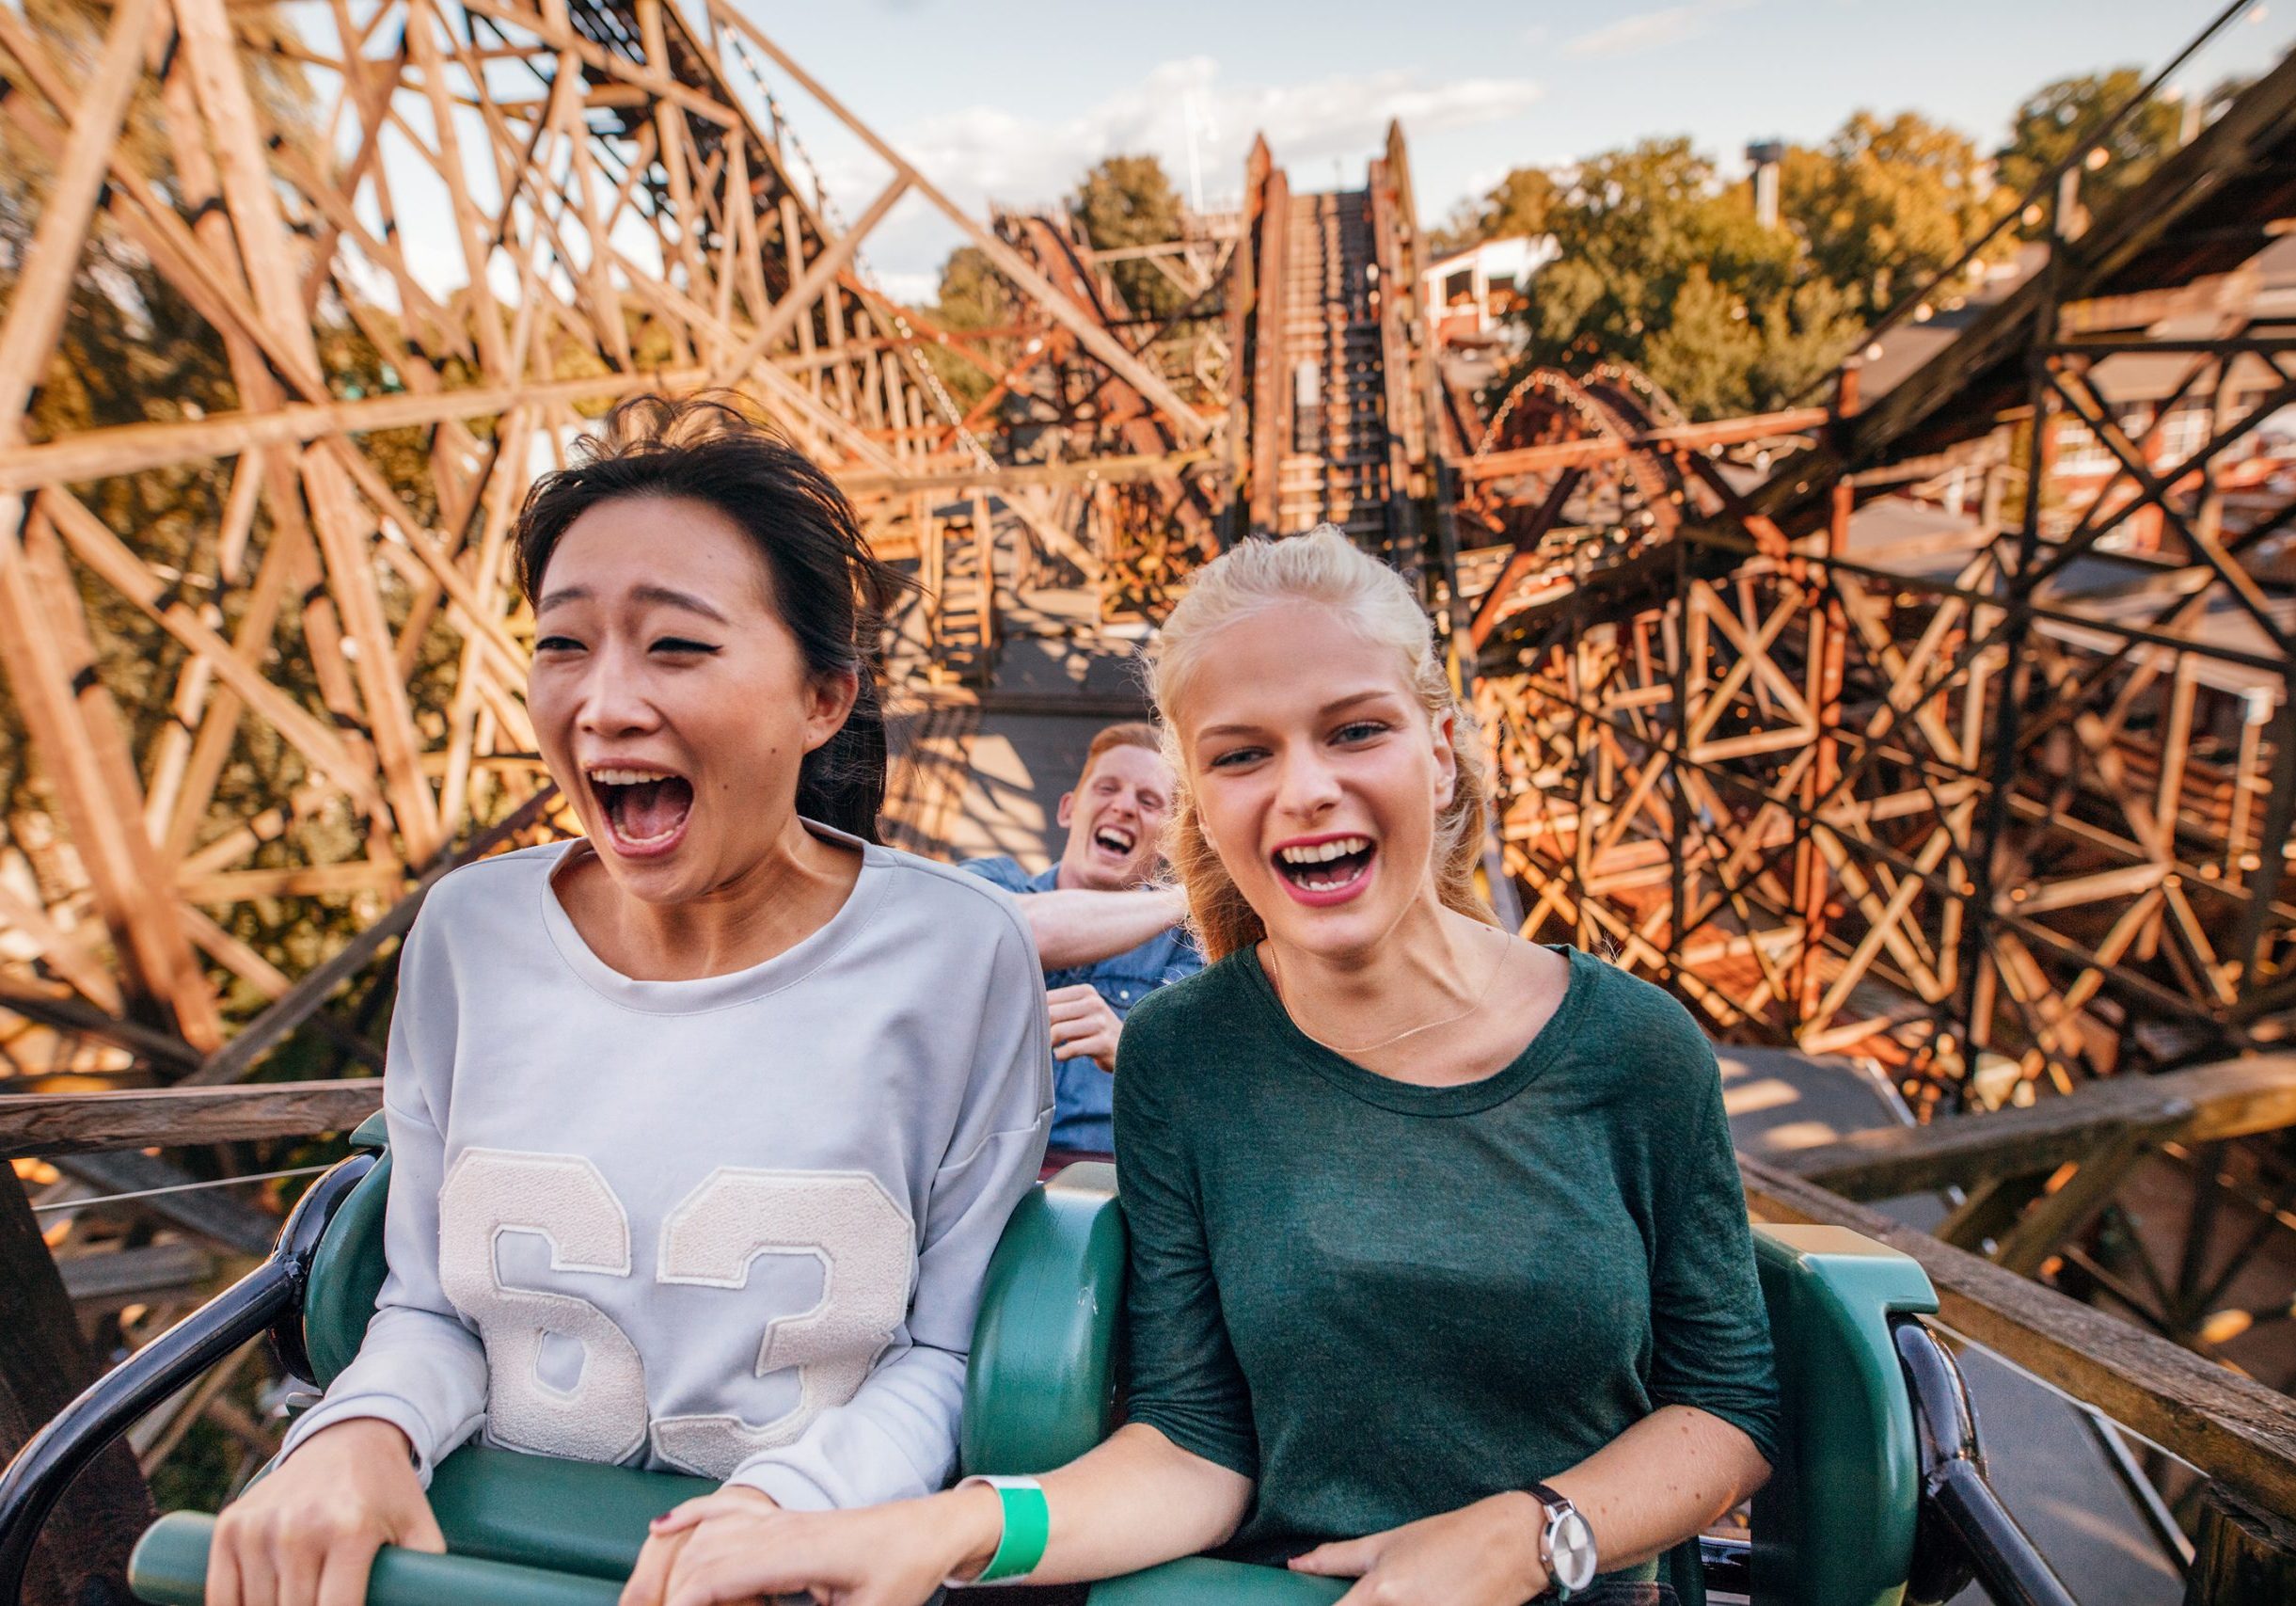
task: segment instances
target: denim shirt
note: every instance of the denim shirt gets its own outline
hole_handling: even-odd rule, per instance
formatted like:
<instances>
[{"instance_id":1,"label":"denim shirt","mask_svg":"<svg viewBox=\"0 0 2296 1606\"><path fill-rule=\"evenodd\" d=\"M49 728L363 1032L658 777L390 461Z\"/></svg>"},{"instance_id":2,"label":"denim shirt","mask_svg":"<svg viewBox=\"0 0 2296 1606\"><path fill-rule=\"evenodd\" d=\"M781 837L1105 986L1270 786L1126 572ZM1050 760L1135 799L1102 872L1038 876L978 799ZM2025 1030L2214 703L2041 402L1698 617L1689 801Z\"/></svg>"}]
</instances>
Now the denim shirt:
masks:
<instances>
[{"instance_id":1,"label":"denim shirt","mask_svg":"<svg viewBox=\"0 0 2296 1606\"><path fill-rule=\"evenodd\" d=\"M1047 991L1084 982L1091 984L1121 1022L1148 992L1201 971L1204 962L1183 928L1174 926L1134 947L1093 964L1046 970L1043 980ZM1104 1153L1113 1151L1112 1120L1113 1077L1088 1057L1060 1057L1053 1058L1056 1112L1050 1143L1054 1148ZM1058 863L1032 878L1009 856L964 860L959 867L1019 896L1057 890Z\"/></svg>"}]
</instances>

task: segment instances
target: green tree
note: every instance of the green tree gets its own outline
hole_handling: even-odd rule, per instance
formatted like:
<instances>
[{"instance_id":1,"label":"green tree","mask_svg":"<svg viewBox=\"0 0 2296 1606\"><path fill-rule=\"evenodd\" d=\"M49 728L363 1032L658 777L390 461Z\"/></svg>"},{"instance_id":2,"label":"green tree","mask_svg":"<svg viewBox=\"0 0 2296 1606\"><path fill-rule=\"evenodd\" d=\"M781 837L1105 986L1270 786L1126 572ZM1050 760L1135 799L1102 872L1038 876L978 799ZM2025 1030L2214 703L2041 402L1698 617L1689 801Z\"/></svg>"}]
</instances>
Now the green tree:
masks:
<instances>
[{"instance_id":1,"label":"green tree","mask_svg":"<svg viewBox=\"0 0 2296 1606\"><path fill-rule=\"evenodd\" d=\"M1824 278L1810 278L1761 308L1756 320L1761 338L1760 350L1748 374L1749 400L1758 408L1772 410L1784 406L1834 369L1866 328L1869 321L1858 312L1848 293Z\"/></svg>"},{"instance_id":2,"label":"green tree","mask_svg":"<svg viewBox=\"0 0 2296 1606\"><path fill-rule=\"evenodd\" d=\"M1068 204L1094 250L1109 250L1171 242L1181 238L1182 210L1180 197L1157 158L1148 153L1107 157L1086 172ZM1111 273L1132 314L1161 319L1171 317L1186 304L1186 294L1150 262L1134 259L1113 263Z\"/></svg>"},{"instance_id":3,"label":"green tree","mask_svg":"<svg viewBox=\"0 0 2296 1606\"><path fill-rule=\"evenodd\" d=\"M1683 138L1654 140L1589 159L1555 196L1545 220L1561 254L1529 283L1526 361L1577 372L1608 358L1638 364L1694 418L1781 407L1830 369L1865 326L1862 297L1834 281L1797 229L1762 227L1753 217L1750 184L1721 185L1710 162Z\"/></svg>"},{"instance_id":4,"label":"green tree","mask_svg":"<svg viewBox=\"0 0 2296 1606\"><path fill-rule=\"evenodd\" d=\"M1793 288L1797 248L1792 235L1756 224L1745 186L1724 191L1710 163L1685 139L1670 137L1598 155L1582 164L1547 215L1560 255L1528 284L1528 360L1576 370L1608 357L1639 363L1668 390L1687 389L1676 398L1703 416L1743 408L1750 397L1743 372L1753 357L1744 339L1754 308L1769 306ZM1730 328L1726 345L1743 358L1735 386L1722 382L1691 348L1689 335L1664 340L1679 317L1690 319L1702 336Z\"/></svg>"},{"instance_id":5,"label":"green tree","mask_svg":"<svg viewBox=\"0 0 2296 1606\"><path fill-rule=\"evenodd\" d=\"M1715 282L1703 265L1697 265L1682 280L1661 320L1644 345L1640 365L1693 418L1710 418L1750 410L1750 377L1761 357L1763 341L1744 300L1731 290Z\"/></svg>"},{"instance_id":6,"label":"green tree","mask_svg":"<svg viewBox=\"0 0 2296 1606\"><path fill-rule=\"evenodd\" d=\"M2051 82L2026 98L2013 119L2010 139L1996 155L1996 174L2010 198L2022 198L2141 87L2143 73L2132 66ZM2083 167L2080 183L2082 203L2093 214L2146 179L2165 154L2176 148L2184 114L2181 103L2157 97L2137 109L2104 141L2091 148L2104 151L2099 166ZM2028 237L2037 236L2047 226L2045 218L2021 225Z\"/></svg>"},{"instance_id":7,"label":"green tree","mask_svg":"<svg viewBox=\"0 0 2296 1606\"><path fill-rule=\"evenodd\" d=\"M1551 172L1538 167L1514 167L1495 186L1478 199L1463 200L1433 234L1431 242L1438 252L1455 251L1489 239L1544 235L1550 231L1549 217L1557 203L1560 189Z\"/></svg>"},{"instance_id":8,"label":"green tree","mask_svg":"<svg viewBox=\"0 0 2296 1606\"><path fill-rule=\"evenodd\" d=\"M972 330L1000 326L1012 321L1016 303L1013 290L981 247L968 245L953 250L942 265L938 293L938 320L952 329Z\"/></svg>"},{"instance_id":9,"label":"green tree","mask_svg":"<svg viewBox=\"0 0 2296 1606\"><path fill-rule=\"evenodd\" d=\"M1885 310L1908 287L1950 266L1991 225L1996 215L1983 162L1972 143L1959 133L1908 111L1888 119L1859 110L1821 148L1790 147L1781 170L1781 215L1800 236L1809 253L1811 271L1846 292L1853 308L1870 318Z\"/></svg>"},{"instance_id":10,"label":"green tree","mask_svg":"<svg viewBox=\"0 0 2296 1606\"><path fill-rule=\"evenodd\" d=\"M968 332L1010 325L1018 314L1014 290L978 246L967 246L955 249L943 262L936 305L931 310L937 321L948 330ZM925 356L958 405L968 410L990 391L993 382L977 362L935 343L924 347ZM974 342L972 349L985 363L1001 370L1016 356L1010 341L988 339Z\"/></svg>"}]
</instances>

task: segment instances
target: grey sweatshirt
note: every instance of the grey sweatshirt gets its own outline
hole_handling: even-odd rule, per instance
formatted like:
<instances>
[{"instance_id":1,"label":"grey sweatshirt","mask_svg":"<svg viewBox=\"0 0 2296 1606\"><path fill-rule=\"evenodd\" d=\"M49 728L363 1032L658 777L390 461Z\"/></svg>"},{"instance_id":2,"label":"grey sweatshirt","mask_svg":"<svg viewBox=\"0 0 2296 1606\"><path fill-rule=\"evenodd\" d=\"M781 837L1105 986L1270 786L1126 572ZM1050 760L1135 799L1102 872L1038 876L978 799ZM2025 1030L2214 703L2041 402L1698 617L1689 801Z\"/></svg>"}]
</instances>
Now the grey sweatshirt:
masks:
<instances>
[{"instance_id":1,"label":"grey sweatshirt","mask_svg":"<svg viewBox=\"0 0 2296 1606\"><path fill-rule=\"evenodd\" d=\"M435 1461L482 1428L487 1442L540 1454L684 1471L751 1485L792 1510L851 1506L930 1492L951 1472L970 1338L985 1269L1009 1213L1037 1175L1052 1115L1047 1027L1034 942L1010 898L973 875L873 846L846 905L822 930L760 966L694 981L637 981L612 971L586 946L550 886L554 869L583 844L558 844L478 862L439 882L406 941L384 1088L393 1167L387 1214L388 1277L358 1357L287 1437L288 1453L335 1421L380 1417L407 1433L425 1483Z\"/></svg>"}]
</instances>

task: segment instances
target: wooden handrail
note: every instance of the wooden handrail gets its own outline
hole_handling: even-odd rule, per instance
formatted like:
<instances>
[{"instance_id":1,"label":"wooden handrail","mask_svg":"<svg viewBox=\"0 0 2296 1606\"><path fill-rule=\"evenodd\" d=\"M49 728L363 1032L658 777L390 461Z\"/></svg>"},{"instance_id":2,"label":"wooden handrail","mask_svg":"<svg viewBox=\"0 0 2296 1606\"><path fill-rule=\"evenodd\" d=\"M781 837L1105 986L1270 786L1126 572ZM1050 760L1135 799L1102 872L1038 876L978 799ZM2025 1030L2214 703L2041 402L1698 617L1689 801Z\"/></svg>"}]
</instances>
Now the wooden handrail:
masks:
<instances>
[{"instance_id":1,"label":"wooden handrail","mask_svg":"<svg viewBox=\"0 0 2296 1606\"><path fill-rule=\"evenodd\" d=\"M70 1094L0 1096L0 1159L307 1136L351 1129L381 1106L382 1081L371 1078Z\"/></svg>"},{"instance_id":2,"label":"wooden handrail","mask_svg":"<svg viewBox=\"0 0 2296 1606\"><path fill-rule=\"evenodd\" d=\"M2149 1332L1767 1164L1741 1157L1738 1166L1750 1208L1761 1221L1843 1225L1909 1255L1924 1267L1940 1297L1940 1321L2275 1512L2296 1512L2296 1401Z\"/></svg>"}]
</instances>

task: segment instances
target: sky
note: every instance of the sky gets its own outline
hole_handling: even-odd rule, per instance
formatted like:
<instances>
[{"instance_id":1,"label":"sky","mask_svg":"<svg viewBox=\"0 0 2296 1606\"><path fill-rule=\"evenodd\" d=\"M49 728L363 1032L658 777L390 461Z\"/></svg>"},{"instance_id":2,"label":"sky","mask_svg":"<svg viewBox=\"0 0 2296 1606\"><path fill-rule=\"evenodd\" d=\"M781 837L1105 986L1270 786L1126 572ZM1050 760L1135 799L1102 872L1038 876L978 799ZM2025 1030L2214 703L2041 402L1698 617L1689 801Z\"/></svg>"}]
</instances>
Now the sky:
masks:
<instances>
[{"instance_id":1,"label":"sky","mask_svg":"<svg viewBox=\"0 0 2296 1606\"><path fill-rule=\"evenodd\" d=\"M1259 130L1299 190L1358 185L1391 117L1403 122L1422 222L1433 223L1518 165L1556 165L1652 135L1683 134L1735 169L1750 138L1819 141L1855 110L1918 110L1995 146L2023 96L2053 78L2128 64L2156 70L2217 13L2224 0L1733 0L1372 4L1360 0L1168 0L1119 7L1088 0L746 0L749 16L800 64L967 209L1054 202L1094 160L1120 151L1153 151L1186 195L1194 123L1196 187L1214 209L1240 194L1243 151ZM956 234L913 196L879 227L865 255L888 290L926 300ZM2256 72L2296 40L2296 0L2267 0L2232 24L2177 80L2204 88L2234 72ZM796 95L785 110L848 217L863 210L887 171Z\"/></svg>"}]
</instances>

